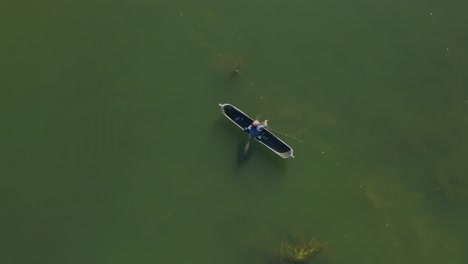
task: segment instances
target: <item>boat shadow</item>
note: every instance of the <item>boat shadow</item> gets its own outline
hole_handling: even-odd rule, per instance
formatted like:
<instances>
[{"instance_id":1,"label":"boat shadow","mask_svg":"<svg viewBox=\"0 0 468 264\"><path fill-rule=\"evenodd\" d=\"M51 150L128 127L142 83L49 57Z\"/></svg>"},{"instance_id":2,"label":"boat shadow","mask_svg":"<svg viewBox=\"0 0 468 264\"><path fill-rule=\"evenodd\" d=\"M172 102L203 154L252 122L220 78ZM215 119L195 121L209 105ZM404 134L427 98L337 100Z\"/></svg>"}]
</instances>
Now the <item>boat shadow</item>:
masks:
<instances>
[{"instance_id":1,"label":"boat shadow","mask_svg":"<svg viewBox=\"0 0 468 264\"><path fill-rule=\"evenodd\" d=\"M239 141L239 142L236 148L236 169L238 169L240 168L249 161L251 157L253 152L256 152L250 146L247 152L245 150L247 142L246 140L243 141ZM254 142L250 142L251 145ZM253 139L249 140L252 141L252 140Z\"/></svg>"},{"instance_id":2,"label":"boat shadow","mask_svg":"<svg viewBox=\"0 0 468 264\"><path fill-rule=\"evenodd\" d=\"M244 152L246 143L246 140L239 142L239 143L236 149L236 160L234 168L236 173L240 173L244 171L243 169L249 170L254 162L256 164L252 166L261 167L262 173L256 177L260 177L265 176L269 178L279 178L286 174L287 169L288 161L280 157L259 143L252 139L250 143L250 147L246 153Z\"/></svg>"},{"instance_id":3,"label":"boat shadow","mask_svg":"<svg viewBox=\"0 0 468 264\"><path fill-rule=\"evenodd\" d=\"M213 129L218 133L224 134L223 138L226 137L233 141L238 142L232 154L233 160L233 168L235 173L242 173L249 169L254 162L256 167L260 166L265 173L262 173L270 178L275 177L280 177L286 173L288 160L283 159L259 143L254 139L250 139L249 147L247 152L245 152L246 145L249 140L247 133L242 134L238 128L234 126L223 116L213 122Z\"/></svg>"}]
</instances>

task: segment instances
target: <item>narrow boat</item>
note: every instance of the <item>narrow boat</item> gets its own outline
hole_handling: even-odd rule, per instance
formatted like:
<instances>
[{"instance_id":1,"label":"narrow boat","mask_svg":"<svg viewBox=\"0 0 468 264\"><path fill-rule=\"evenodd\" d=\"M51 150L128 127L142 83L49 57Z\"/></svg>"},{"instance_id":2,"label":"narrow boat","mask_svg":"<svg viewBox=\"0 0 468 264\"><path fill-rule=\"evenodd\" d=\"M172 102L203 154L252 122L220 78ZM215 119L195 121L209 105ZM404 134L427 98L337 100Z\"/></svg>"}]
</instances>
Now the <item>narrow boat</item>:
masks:
<instances>
[{"instance_id":1,"label":"narrow boat","mask_svg":"<svg viewBox=\"0 0 468 264\"><path fill-rule=\"evenodd\" d=\"M258 136L254 138L255 140L268 148L281 157L285 159L290 158L294 158L293 153L293 149L280 139L269 131L268 132L268 127L262 130ZM221 108L221 112L231 121L239 127L243 132L248 133L244 131L244 128L252 124L254 120L239 109L234 106L230 104L218 104Z\"/></svg>"}]
</instances>

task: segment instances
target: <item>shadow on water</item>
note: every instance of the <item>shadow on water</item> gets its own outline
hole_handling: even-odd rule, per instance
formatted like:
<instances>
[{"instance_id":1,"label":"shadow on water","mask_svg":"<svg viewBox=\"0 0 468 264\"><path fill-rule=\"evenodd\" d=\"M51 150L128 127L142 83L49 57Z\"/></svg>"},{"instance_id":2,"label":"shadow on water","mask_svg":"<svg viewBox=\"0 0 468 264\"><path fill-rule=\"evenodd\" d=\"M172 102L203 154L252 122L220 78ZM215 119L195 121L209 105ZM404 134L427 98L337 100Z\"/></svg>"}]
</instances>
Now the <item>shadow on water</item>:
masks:
<instances>
[{"instance_id":1,"label":"shadow on water","mask_svg":"<svg viewBox=\"0 0 468 264\"><path fill-rule=\"evenodd\" d=\"M251 138L249 143L248 143L249 139L243 141L239 141L239 143L236 149L237 150L236 167L237 169L243 166L243 164L247 163L251 157L252 155L252 151L253 151L249 146L247 151L245 151L246 147L247 144L252 144L252 140Z\"/></svg>"},{"instance_id":2,"label":"shadow on water","mask_svg":"<svg viewBox=\"0 0 468 264\"><path fill-rule=\"evenodd\" d=\"M269 178L278 178L282 176L286 173L288 160L283 159L253 139L250 139L249 147L247 152L245 152L246 145L249 140L248 135L235 126L223 116L222 116L213 122L213 130L215 130L217 134L222 134L224 138L237 143L234 154L232 153L234 173L239 174L245 173L255 162L255 167L259 168L263 171L262 175L268 175Z\"/></svg>"},{"instance_id":3,"label":"shadow on water","mask_svg":"<svg viewBox=\"0 0 468 264\"><path fill-rule=\"evenodd\" d=\"M278 174L278 176L285 173L287 168L287 161L277 156L265 147L257 142L253 139L250 140L250 146L247 152L245 152L245 147L247 143L248 139L240 141L236 149L237 151L236 155L237 157L235 167L236 172L240 172L240 171L245 164L246 167L249 163L254 162L258 165L266 166L269 173L273 172L274 175Z\"/></svg>"}]
</instances>

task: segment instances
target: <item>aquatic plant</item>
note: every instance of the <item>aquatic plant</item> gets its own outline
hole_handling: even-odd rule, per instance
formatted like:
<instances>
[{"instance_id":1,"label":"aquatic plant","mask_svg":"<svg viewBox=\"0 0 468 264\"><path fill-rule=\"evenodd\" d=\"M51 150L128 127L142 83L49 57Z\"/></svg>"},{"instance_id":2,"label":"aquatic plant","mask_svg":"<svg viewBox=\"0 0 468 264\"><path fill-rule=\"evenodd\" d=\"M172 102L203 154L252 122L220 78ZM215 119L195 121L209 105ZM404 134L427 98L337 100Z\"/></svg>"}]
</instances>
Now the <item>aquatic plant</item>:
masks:
<instances>
[{"instance_id":1,"label":"aquatic plant","mask_svg":"<svg viewBox=\"0 0 468 264\"><path fill-rule=\"evenodd\" d=\"M245 58L241 57L235 57L237 58L233 58L231 62L230 60L230 65L231 73L235 74L239 74L241 69L246 63L246 62Z\"/></svg>"},{"instance_id":2,"label":"aquatic plant","mask_svg":"<svg viewBox=\"0 0 468 264\"><path fill-rule=\"evenodd\" d=\"M288 241L282 241L277 249L275 249L275 255L279 258L282 263L303 263L305 262L321 250L326 247L326 243L320 242L314 239L310 240L311 241L301 240L294 244Z\"/></svg>"},{"instance_id":3,"label":"aquatic plant","mask_svg":"<svg viewBox=\"0 0 468 264\"><path fill-rule=\"evenodd\" d=\"M241 72L241 70L246 64L246 60L244 57L240 56L234 56L230 54L224 53L222 54L218 54L217 57L216 62L217 68L221 70L223 72L227 73L232 77L238 76Z\"/></svg>"}]
</instances>

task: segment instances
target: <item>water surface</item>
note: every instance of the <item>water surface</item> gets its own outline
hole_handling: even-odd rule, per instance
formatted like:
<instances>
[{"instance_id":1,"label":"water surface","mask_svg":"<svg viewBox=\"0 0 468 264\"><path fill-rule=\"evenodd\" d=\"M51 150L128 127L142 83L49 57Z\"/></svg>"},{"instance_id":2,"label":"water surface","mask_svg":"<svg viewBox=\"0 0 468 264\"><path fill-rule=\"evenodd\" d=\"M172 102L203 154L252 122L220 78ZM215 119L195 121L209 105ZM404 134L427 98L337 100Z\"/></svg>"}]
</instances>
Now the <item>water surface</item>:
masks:
<instances>
[{"instance_id":1,"label":"water surface","mask_svg":"<svg viewBox=\"0 0 468 264\"><path fill-rule=\"evenodd\" d=\"M269 250L291 236L320 239L331 244L309 263L467 263L467 174L468 84L466 16L468 5L459 1L304 1L127 1L97 1L5 1L0 4L2 75L1 80L2 160L2 263L270 263ZM240 157L248 137L221 115L218 103L232 103L253 117L268 119L272 129L289 135L277 134L294 148L296 159L284 160L252 141L248 157ZM239 67L239 77L230 73Z\"/></svg>"}]
</instances>

